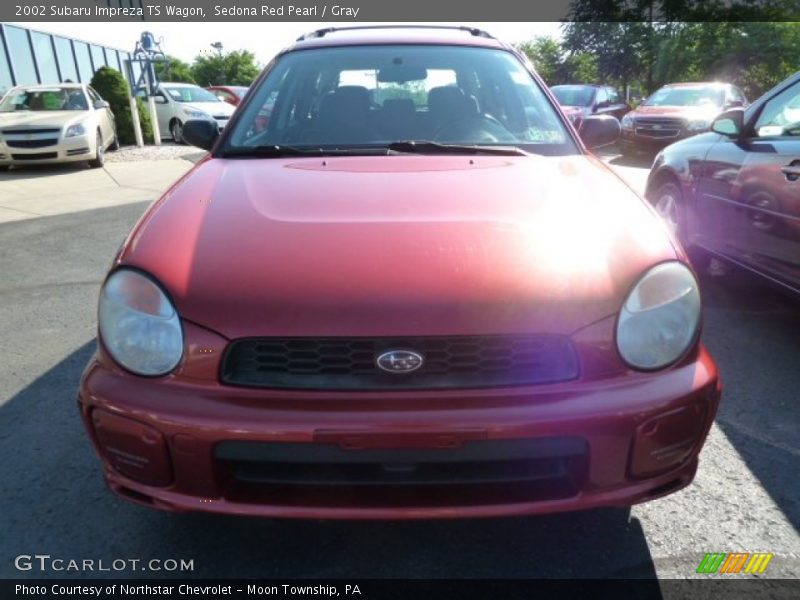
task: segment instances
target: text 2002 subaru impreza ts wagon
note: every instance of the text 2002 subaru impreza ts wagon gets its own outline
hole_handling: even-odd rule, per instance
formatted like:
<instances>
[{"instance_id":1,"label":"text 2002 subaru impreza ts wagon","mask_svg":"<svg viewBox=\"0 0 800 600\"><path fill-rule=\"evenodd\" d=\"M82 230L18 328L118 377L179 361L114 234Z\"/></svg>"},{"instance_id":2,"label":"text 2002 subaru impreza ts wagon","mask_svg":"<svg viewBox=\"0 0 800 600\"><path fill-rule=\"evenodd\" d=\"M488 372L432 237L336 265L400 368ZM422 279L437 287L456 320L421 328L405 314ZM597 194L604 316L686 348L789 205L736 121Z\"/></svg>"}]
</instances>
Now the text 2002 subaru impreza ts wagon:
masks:
<instances>
[{"instance_id":1,"label":"text 2002 subaru impreza ts wagon","mask_svg":"<svg viewBox=\"0 0 800 600\"><path fill-rule=\"evenodd\" d=\"M84 373L79 394L80 411L111 488L123 497L155 508L308 518L427 518L539 513L642 502L681 489L691 481L721 394L716 367L699 340L701 306L697 283L683 252L651 208L584 149L614 140L620 129L614 118L587 117L579 141L540 79L516 51L477 30L379 29L316 32L271 62L223 133L202 120L185 124L185 138L212 152L147 210L118 253L100 294L98 351Z\"/></svg>"}]
</instances>

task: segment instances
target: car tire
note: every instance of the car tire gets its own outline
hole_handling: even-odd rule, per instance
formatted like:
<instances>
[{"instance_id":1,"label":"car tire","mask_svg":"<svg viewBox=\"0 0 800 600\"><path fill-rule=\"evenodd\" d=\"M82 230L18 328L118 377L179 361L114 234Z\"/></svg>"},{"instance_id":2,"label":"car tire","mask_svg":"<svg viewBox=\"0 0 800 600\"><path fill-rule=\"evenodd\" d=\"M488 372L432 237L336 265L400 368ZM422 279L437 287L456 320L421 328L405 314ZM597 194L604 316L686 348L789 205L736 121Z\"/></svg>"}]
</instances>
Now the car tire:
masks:
<instances>
[{"instance_id":1,"label":"car tire","mask_svg":"<svg viewBox=\"0 0 800 600\"><path fill-rule=\"evenodd\" d=\"M183 127L181 122L177 119L172 122L170 127L170 131L173 141L177 144L185 145L185 141L183 137L182 132Z\"/></svg>"},{"instance_id":2,"label":"car tire","mask_svg":"<svg viewBox=\"0 0 800 600\"><path fill-rule=\"evenodd\" d=\"M89 166L92 168L103 168L105 161L105 154L102 139L100 132L98 132L96 139L96 154L95 158L89 161Z\"/></svg>"},{"instance_id":3,"label":"car tire","mask_svg":"<svg viewBox=\"0 0 800 600\"><path fill-rule=\"evenodd\" d=\"M667 181L657 187L650 200L656 211L686 250L693 267L698 273L705 272L710 262L710 255L703 250L689 244L687 237L686 212L686 206L679 185L673 181Z\"/></svg>"}]
</instances>

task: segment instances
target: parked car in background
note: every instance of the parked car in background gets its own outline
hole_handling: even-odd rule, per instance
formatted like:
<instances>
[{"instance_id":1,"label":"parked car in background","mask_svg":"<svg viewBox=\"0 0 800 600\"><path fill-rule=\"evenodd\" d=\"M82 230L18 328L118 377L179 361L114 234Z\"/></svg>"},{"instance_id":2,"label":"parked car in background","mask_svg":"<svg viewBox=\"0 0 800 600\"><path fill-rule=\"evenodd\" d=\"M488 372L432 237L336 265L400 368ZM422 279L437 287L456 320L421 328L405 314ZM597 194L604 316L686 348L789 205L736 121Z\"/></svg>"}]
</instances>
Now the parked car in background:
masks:
<instances>
[{"instance_id":1,"label":"parked car in background","mask_svg":"<svg viewBox=\"0 0 800 600\"><path fill-rule=\"evenodd\" d=\"M745 110L739 108L724 112L712 122L710 132L671 145L657 155L647 184L647 196L692 254L699 266L714 256L747 268L800 294L800 71L765 94Z\"/></svg>"},{"instance_id":2,"label":"parked car in background","mask_svg":"<svg viewBox=\"0 0 800 600\"><path fill-rule=\"evenodd\" d=\"M587 84L571 84L569 85L559 85L551 87L551 91L555 96L565 113L573 123L576 128L581 126L582 121L586 116L595 114L612 116L621 119L630 109L618 91L614 87L601 85Z\"/></svg>"},{"instance_id":3,"label":"parked car in background","mask_svg":"<svg viewBox=\"0 0 800 600\"><path fill-rule=\"evenodd\" d=\"M159 84L155 98L160 134L162 139L171 137L173 141L180 144L184 143L182 131L184 123L191 119L203 119L216 123L220 131L226 125L235 108L230 104L221 100L211 92L193 84L164 82Z\"/></svg>"},{"instance_id":4,"label":"parked car in background","mask_svg":"<svg viewBox=\"0 0 800 600\"><path fill-rule=\"evenodd\" d=\"M111 488L122 497L152 508L266 516L345 519L486 517L629 505L669 494L690 484L721 397L716 365L699 340L701 310L697 280L656 213L586 148L616 141L619 120L605 115L586 116L578 138L526 58L514 48L474 28L361 27L315 31L277 55L223 132L207 119L188 121L184 129L187 141L212 152L147 210L117 254L99 295L99 348L85 370L78 395L81 414ZM257 118L268 104L273 110L267 128L258 132Z\"/></svg>"},{"instance_id":5,"label":"parked car in background","mask_svg":"<svg viewBox=\"0 0 800 600\"><path fill-rule=\"evenodd\" d=\"M205 88L209 91L214 94L217 98L234 106L238 106L249 88L244 86L213 86Z\"/></svg>"},{"instance_id":6,"label":"parked car in background","mask_svg":"<svg viewBox=\"0 0 800 600\"><path fill-rule=\"evenodd\" d=\"M622 154L631 154L642 151L653 152L676 141L708 131L712 121L723 111L735 107L743 107L747 105L747 99L741 90L735 85L717 82L698 82L669 84L659 89L633 110L622 118L622 136L620 142Z\"/></svg>"},{"instance_id":7,"label":"parked car in background","mask_svg":"<svg viewBox=\"0 0 800 600\"><path fill-rule=\"evenodd\" d=\"M108 103L99 96L90 86L79 84L56 84L52 85L17 86L7 92L0 103L0 169L6 169L12 165L72 162L88 162L91 167L101 167L104 163L104 153L107 148L117 149L118 145L114 116Z\"/></svg>"}]
</instances>

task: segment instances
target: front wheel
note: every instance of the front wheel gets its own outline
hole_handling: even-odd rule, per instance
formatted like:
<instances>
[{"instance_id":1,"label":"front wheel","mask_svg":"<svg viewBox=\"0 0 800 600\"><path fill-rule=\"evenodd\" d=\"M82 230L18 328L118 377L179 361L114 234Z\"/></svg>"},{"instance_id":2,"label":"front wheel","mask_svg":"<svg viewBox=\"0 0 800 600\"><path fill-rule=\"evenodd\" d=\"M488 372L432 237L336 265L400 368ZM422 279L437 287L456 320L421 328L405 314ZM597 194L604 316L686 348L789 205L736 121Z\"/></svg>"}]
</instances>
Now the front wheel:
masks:
<instances>
[{"instance_id":1,"label":"front wheel","mask_svg":"<svg viewBox=\"0 0 800 600\"><path fill-rule=\"evenodd\" d=\"M689 244L686 220L686 206L679 186L674 182L669 181L660 185L652 196L651 201L656 211L676 238L683 244L696 271L704 271L709 265L710 257L705 251Z\"/></svg>"},{"instance_id":2,"label":"front wheel","mask_svg":"<svg viewBox=\"0 0 800 600\"><path fill-rule=\"evenodd\" d=\"M172 124L170 129L172 137L174 142L178 144L185 144L182 132L183 128L182 123L176 119Z\"/></svg>"},{"instance_id":3,"label":"front wheel","mask_svg":"<svg viewBox=\"0 0 800 600\"><path fill-rule=\"evenodd\" d=\"M103 168L105 160L104 153L104 148L101 134L98 131L96 138L96 153L95 158L89 161L89 166L92 168Z\"/></svg>"}]
</instances>

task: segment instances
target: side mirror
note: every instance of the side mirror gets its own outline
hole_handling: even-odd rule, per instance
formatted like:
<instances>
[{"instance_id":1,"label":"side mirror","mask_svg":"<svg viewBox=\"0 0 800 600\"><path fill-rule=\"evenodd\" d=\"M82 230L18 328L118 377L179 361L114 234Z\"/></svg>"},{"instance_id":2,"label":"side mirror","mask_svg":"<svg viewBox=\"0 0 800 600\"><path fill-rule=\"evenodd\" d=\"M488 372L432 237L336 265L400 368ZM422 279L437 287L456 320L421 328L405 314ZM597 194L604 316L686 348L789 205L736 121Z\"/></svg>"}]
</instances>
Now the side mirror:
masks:
<instances>
[{"instance_id":1,"label":"side mirror","mask_svg":"<svg viewBox=\"0 0 800 600\"><path fill-rule=\"evenodd\" d=\"M160 104L167 104L167 98L161 94L157 94L153 96L154 100L155 103Z\"/></svg>"},{"instance_id":2,"label":"side mirror","mask_svg":"<svg viewBox=\"0 0 800 600\"><path fill-rule=\"evenodd\" d=\"M737 108L721 113L711 124L711 131L732 138L739 138L744 130L744 112L742 108Z\"/></svg>"},{"instance_id":3,"label":"side mirror","mask_svg":"<svg viewBox=\"0 0 800 600\"><path fill-rule=\"evenodd\" d=\"M579 131L581 137L587 148L592 149L597 148L615 143L618 139L621 132L621 128L619 120L612 116L608 115L598 115L596 116L588 116L584 118Z\"/></svg>"},{"instance_id":4,"label":"side mirror","mask_svg":"<svg viewBox=\"0 0 800 600\"><path fill-rule=\"evenodd\" d=\"M184 123L182 132L184 140L192 145L206 150L210 150L216 141L219 134L218 124L209 120L201 119L194 119Z\"/></svg>"},{"instance_id":5,"label":"side mirror","mask_svg":"<svg viewBox=\"0 0 800 600\"><path fill-rule=\"evenodd\" d=\"M109 102L105 101L106 100L98 99L100 100L96 100L93 104L94 109L102 109L109 108L110 106Z\"/></svg>"},{"instance_id":6,"label":"side mirror","mask_svg":"<svg viewBox=\"0 0 800 600\"><path fill-rule=\"evenodd\" d=\"M731 100L727 102L726 101L725 108L729 108L742 107L744 103L740 100Z\"/></svg>"}]
</instances>

